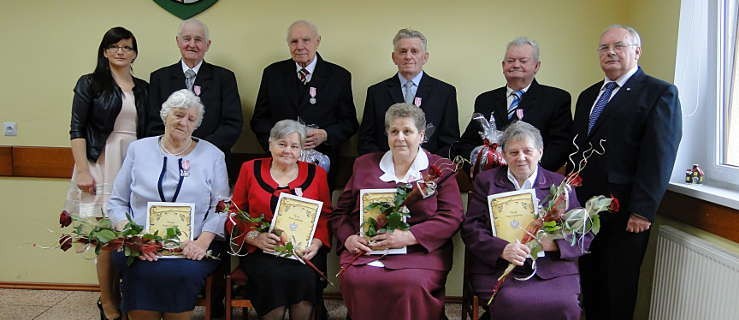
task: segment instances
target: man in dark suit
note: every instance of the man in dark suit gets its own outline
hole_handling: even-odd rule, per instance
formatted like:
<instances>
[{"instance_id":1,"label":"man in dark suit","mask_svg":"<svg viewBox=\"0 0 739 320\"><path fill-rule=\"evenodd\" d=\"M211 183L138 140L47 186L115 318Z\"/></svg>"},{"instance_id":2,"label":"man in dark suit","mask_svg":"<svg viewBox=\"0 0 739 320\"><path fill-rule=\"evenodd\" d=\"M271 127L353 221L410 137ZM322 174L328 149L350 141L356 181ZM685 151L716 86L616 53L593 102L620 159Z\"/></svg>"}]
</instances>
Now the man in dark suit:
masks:
<instances>
[{"instance_id":1,"label":"man in dark suit","mask_svg":"<svg viewBox=\"0 0 739 320\"><path fill-rule=\"evenodd\" d=\"M511 123L515 121L524 121L534 126L541 132L544 143L544 151L541 161L541 166L550 171L556 171L566 162L570 141L570 128L572 123L571 102L571 95L563 90L553 87L542 85L536 81L535 76L541 65L539 58L539 48L535 41L525 38L517 38L509 43L502 64L503 74L506 80L506 86L480 94L475 101L474 112L482 114L488 120L493 117L498 130L504 130ZM478 133L483 130L478 120L472 120L468 125L459 142L454 145L454 153L469 159L472 149L484 143Z\"/></svg>"},{"instance_id":2,"label":"man in dark suit","mask_svg":"<svg viewBox=\"0 0 739 320\"><path fill-rule=\"evenodd\" d=\"M362 121L360 125L358 151L360 155L372 152L389 150L384 122L386 110L393 104L405 102L420 107L425 113L427 124L433 125L433 129L426 129L426 141L421 146L431 152L448 158L449 146L459 138L458 111L455 87L430 76L422 70L429 56L426 37L419 31L401 28L393 39L394 49L392 53L392 59L398 70L397 74L368 88Z\"/></svg>"},{"instance_id":3,"label":"man in dark suit","mask_svg":"<svg viewBox=\"0 0 739 320\"><path fill-rule=\"evenodd\" d=\"M583 203L595 195L612 195L620 201L620 211L601 213L601 230L590 246L591 254L583 256L580 261L583 295L587 319L632 319L637 293L640 266L646 249L650 228L670 178L682 132L681 111L677 89L674 85L647 75L637 64L641 51L639 34L632 28L615 24L607 28L601 36L598 49L601 67L606 78L584 90L577 100L573 130L576 136L577 153L575 164L594 146L598 151L603 145L604 155L591 155L582 174L582 186L577 189L577 196Z\"/></svg>"},{"instance_id":4,"label":"man in dark suit","mask_svg":"<svg viewBox=\"0 0 739 320\"><path fill-rule=\"evenodd\" d=\"M230 177L235 177L229 162L231 149L241 134L242 124L242 118L241 103L234 73L227 69L204 62L204 55L208 50L211 43L209 39L207 26L199 20L192 19L182 22L176 38L176 42L181 52L181 60L174 64L154 71L150 76L149 107L148 117L149 123L147 136L163 134L164 128L163 123L159 113L162 103L174 92L181 89L188 88L198 96L205 107L205 112L201 125L193 132L193 136L203 139L213 144L225 153Z\"/></svg>"},{"instance_id":5,"label":"man in dark suit","mask_svg":"<svg viewBox=\"0 0 739 320\"><path fill-rule=\"evenodd\" d=\"M263 149L268 152L268 140L270 129L278 120L291 119L304 122L309 128L304 148L313 149L330 156L332 168L336 166L336 159L340 146L356 132L358 126L351 88L351 75L346 69L324 60L317 52L321 38L315 25L307 21L300 20L293 23L288 30L287 41L292 59L276 62L264 69L253 115L251 119L251 127Z\"/></svg>"}]
</instances>

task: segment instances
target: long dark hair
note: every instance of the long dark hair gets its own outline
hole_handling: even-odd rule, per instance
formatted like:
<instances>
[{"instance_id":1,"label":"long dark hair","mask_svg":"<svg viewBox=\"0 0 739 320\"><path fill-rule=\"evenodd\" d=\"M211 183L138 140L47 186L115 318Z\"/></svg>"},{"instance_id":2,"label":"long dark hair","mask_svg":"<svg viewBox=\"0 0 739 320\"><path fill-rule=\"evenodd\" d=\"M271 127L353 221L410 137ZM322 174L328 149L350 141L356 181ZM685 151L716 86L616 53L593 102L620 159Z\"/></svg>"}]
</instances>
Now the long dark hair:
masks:
<instances>
[{"instance_id":1,"label":"long dark hair","mask_svg":"<svg viewBox=\"0 0 739 320\"><path fill-rule=\"evenodd\" d=\"M112 92L113 88L113 80L108 59L104 56L104 52L111 46L124 39L131 39L133 50L138 55L137 41L132 32L122 27L113 27L104 34L98 49L97 64L93 74L92 88L96 95L105 92Z\"/></svg>"}]
</instances>

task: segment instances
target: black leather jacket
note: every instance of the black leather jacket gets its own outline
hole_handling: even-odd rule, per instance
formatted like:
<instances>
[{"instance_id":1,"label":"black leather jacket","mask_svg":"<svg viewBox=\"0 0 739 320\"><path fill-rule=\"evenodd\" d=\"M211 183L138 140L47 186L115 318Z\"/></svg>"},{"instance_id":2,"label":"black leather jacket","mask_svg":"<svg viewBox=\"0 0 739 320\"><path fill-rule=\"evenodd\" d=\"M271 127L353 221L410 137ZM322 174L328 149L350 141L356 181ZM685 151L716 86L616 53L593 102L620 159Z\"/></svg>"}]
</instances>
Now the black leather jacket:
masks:
<instances>
[{"instance_id":1,"label":"black leather jacket","mask_svg":"<svg viewBox=\"0 0 739 320\"><path fill-rule=\"evenodd\" d=\"M93 79L92 74L87 74L80 77L74 89L70 130L70 139L82 138L86 140L86 151L88 160L95 162L99 158L108 137L113 129L115 121L122 107L122 91L115 83L113 93L105 92L96 96L93 92L91 85ZM148 101L148 83L143 80L134 77L134 86L133 90L137 115L137 138L143 137L146 126L146 108Z\"/></svg>"}]
</instances>

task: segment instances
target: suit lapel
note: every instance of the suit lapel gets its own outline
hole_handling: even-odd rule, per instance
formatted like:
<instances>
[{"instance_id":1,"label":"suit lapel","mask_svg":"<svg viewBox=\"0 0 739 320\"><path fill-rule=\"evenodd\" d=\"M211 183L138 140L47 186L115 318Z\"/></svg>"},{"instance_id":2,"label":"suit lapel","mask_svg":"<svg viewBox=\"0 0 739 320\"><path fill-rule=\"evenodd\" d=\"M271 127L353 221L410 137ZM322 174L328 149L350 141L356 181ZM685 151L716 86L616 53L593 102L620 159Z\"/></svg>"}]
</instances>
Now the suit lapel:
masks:
<instances>
[{"instance_id":1,"label":"suit lapel","mask_svg":"<svg viewBox=\"0 0 739 320\"><path fill-rule=\"evenodd\" d=\"M186 89L185 77L182 70L181 61L178 61L177 63L171 66L170 72L170 82L173 88L173 92L181 89Z\"/></svg>"},{"instance_id":2,"label":"suit lapel","mask_svg":"<svg viewBox=\"0 0 739 320\"><path fill-rule=\"evenodd\" d=\"M506 97L507 90L506 86L502 88L493 92L493 96L491 110L495 119L496 125L498 130L503 130L507 127L510 122L507 117L507 95Z\"/></svg>"},{"instance_id":3,"label":"suit lapel","mask_svg":"<svg viewBox=\"0 0 739 320\"><path fill-rule=\"evenodd\" d=\"M430 97L432 93L434 85L434 79L430 76L424 71L421 79L416 93L416 97L421 99L421 106L420 104L421 109L424 109L424 103L430 101ZM416 98L414 102L415 103Z\"/></svg>"},{"instance_id":4,"label":"suit lapel","mask_svg":"<svg viewBox=\"0 0 739 320\"><path fill-rule=\"evenodd\" d=\"M316 88L317 93L316 98L320 103L320 96L323 90L327 83L330 78L332 70L329 69L328 66L317 52L317 61L315 69L310 81L306 86ZM304 104L307 100L303 102Z\"/></svg>"},{"instance_id":5,"label":"suit lapel","mask_svg":"<svg viewBox=\"0 0 739 320\"><path fill-rule=\"evenodd\" d=\"M402 94L402 90L400 85L400 81L397 73L396 75L384 81L387 86L388 94L391 98L392 104L404 102L404 99ZM388 107L390 106L385 106Z\"/></svg>"},{"instance_id":6,"label":"suit lapel","mask_svg":"<svg viewBox=\"0 0 739 320\"><path fill-rule=\"evenodd\" d=\"M597 131L602 124L612 115L618 112L622 109L630 107L632 105L631 101L634 95L634 91L632 87L638 86L638 83L642 80L643 73L640 67L627 81L610 100L603 111L598 118L595 124L590 132L590 136Z\"/></svg>"},{"instance_id":7,"label":"suit lapel","mask_svg":"<svg viewBox=\"0 0 739 320\"><path fill-rule=\"evenodd\" d=\"M285 94L287 102L297 111L299 105L300 91L301 91L299 85L297 78L296 66L294 61L291 59L289 59L284 62L283 68L281 71L282 75L283 89L283 93Z\"/></svg>"},{"instance_id":8,"label":"suit lapel","mask_svg":"<svg viewBox=\"0 0 739 320\"><path fill-rule=\"evenodd\" d=\"M203 61L195 80L193 87L193 90L197 95L202 97L206 92L209 92L209 88L211 81L213 78L213 66L204 61ZM200 86L199 90L194 87Z\"/></svg>"},{"instance_id":9,"label":"suit lapel","mask_svg":"<svg viewBox=\"0 0 739 320\"><path fill-rule=\"evenodd\" d=\"M520 104L523 111L523 119L521 120L527 121L526 117L530 113L535 112L537 103L537 98L540 87L535 78L529 87L527 91L522 97Z\"/></svg>"}]
</instances>

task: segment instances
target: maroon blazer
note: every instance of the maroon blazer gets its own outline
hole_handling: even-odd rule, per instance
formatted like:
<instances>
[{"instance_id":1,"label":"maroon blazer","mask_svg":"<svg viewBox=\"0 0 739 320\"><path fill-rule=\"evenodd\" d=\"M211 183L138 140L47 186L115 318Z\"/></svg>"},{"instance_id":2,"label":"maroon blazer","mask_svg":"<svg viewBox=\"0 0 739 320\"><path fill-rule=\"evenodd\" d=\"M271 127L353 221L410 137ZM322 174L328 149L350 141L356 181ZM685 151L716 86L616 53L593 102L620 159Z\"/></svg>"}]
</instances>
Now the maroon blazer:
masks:
<instances>
[{"instance_id":1,"label":"maroon blazer","mask_svg":"<svg viewBox=\"0 0 739 320\"><path fill-rule=\"evenodd\" d=\"M468 268L469 272L477 274L493 274L497 278L508 265L508 261L500 257L504 248L509 242L492 235L489 213L486 201L488 195L516 190L507 177L507 167L500 167L480 173L475 179L473 189L469 195L467 214L463 223L461 234L469 252L472 256ZM537 276L543 279L549 279L565 275L578 274L578 267L577 260L583 253L579 244L573 247L568 240L555 240L559 248L559 252L547 252L545 257L537 258ZM546 170L540 166L534 184L537 198L541 200L545 198L549 191L550 186L561 183L564 177L557 173ZM570 192L568 209L580 207L575 192ZM584 249L587 250L593 237L590 233L585 236Z\"/></svg>"},{"instance_id":2,"label":"maroon blazer","mask_svg":"<svg viewBox=\"0 0 739 320\"><path fill-rule=\"evenodd\" d=\"M463 211L460 193L454 174L447 174L441 178L436 194L426 199L422 199L409 206L410 214L409 222L411 231L419 243L408 247L408 253L404 255L387 255L381 259L387 269L397 269L414 268L444 271L450 270L452 265L452 237L457 231L463 219ZM379 164L384 152L378 152L360 156L354 162L353 173L338 201L336 208L330 217L330 226L338 241L337 252L340 256L340 265L346 265L352 258L353 254L344 249L344 241L351 235L358 234L360 226L359 215L359 194L361 189L393 188L397 185L392 182L384 182L378 178L383 174ZM378 255L361 256L352 265L363 265L377 259ZM424 150L429 158L429 163L433 164L441 158ZM428 168L420 172L425 175Z\"/></svg>"}]
</instances>

